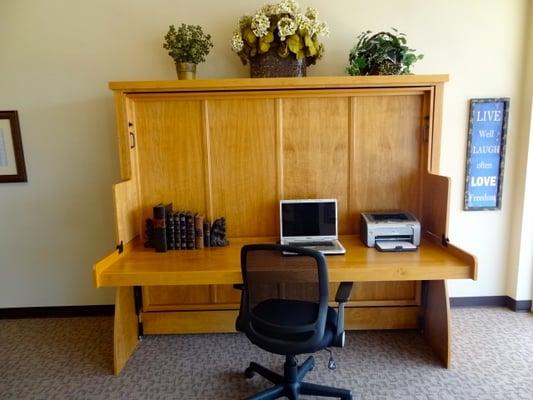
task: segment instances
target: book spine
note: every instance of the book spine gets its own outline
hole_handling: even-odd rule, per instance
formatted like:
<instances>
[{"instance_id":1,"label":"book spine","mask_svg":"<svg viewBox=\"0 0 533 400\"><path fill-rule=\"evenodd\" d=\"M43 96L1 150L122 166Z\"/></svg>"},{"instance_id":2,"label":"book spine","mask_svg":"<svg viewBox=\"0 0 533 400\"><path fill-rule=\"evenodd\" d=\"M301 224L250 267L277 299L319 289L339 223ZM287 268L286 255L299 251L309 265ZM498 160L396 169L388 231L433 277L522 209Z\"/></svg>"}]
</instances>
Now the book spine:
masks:
<instances>
[{"instance_id":1,"label":"book spine","mask_svg":"<svg viewBox=\"0 0 533 400\"><path fill-rule=\"evenodd\" d=\"M200 215L196 214L195 217L195 248L198 249L203 249L204 247L204 234L203 227L204 217Z\"/></svg>"},{"instance_id":2,"label":"book spine","mask_svg":"<svg viewBox=\"0 0 533 400\"><path fill-rule=\"evenodd\" d=\"M175 250L180 250L181 248L181 237L180 220L180 216L179 212L177 212L173 215L174 225L175 245Z\"/></svg>"},{"instance_id":3,"label":"book spine","mask_svg":"<svg viewBox=\"0 0 533 400\"><path fill-rule=\"evenodd\" d=\"M168 249L170 250L174 250L175 248L175 231L173 214L172 209L167 206L166 211L166 221L165 219L166 224L167 244Z\"/></svg>"},{"instance_id":4,"label":"book spine","mask_svg":"<svg viewBox=\"0 0 533 400\"><path fill-rule=\"evenodd\" d=\"M154 231L153 220L149 218L148 217L145 221L145 231L146 239L147 239L144 244L145 249L146 248L153 248L153 233Z\"/></svg>"},{"instance_id":5,"label":"book spine","mask_svg":"<svg viewBox=\"0 0 533 400\"><path fill-rule=\"evenodd\" d=\"M205 220L203 224L204 243L204 247L211 247L210 234L210 224L208 220Z\"/></svg>"},{"instance_id":6,"label":"book spine","mask_svg":"<svg viewBox=\"0 0 533 400\"><path fill-rule=\"evenodd\" d=\"M187 212L186 215L186 221L185 219L186 227L186 249L190 250L195 248L195 235L194 220L194 216L191 212Z\"/></svg>"},{"instance_id":7,"label":"book spine","mask_svg":"<svg viewBox=\"0 0 533 400\"><path fill-rule=\"evenodd\" d=\"M159 204L153 207L153 238L152 243L157 253L158 252L167 252L167 247L166 230L165 217L166 211L164 205Z\"/></svg>"},{"instance_id":8,"label":"book spine","mask_svg":"<svg viewBox=\"0 0 533 400\"><path fill-rule=\"evenodd\" d=\"M186 249L186 215L183 211L179 213L180 225L180 247L182 250Z\"/></svg>"}]
</instances>

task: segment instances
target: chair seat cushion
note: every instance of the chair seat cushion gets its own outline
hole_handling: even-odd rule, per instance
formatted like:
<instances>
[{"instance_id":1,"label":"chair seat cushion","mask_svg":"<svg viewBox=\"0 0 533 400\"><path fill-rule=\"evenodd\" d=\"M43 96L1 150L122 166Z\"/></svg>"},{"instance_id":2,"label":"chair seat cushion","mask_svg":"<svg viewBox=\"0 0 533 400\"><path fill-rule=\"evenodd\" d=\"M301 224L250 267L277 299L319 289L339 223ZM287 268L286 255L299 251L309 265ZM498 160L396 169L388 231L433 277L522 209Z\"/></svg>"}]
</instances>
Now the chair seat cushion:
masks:
<instances>
[{"instance_id":1,"label":"chair seat cushion","mask_svg":"<svg viewBox=\"0 0 533 400\"><path fill-rule=\"evenodd\" d=\"M313 332L297 333L290 334L284 331L283 327L299 326L314 323L317 318L319 306L317 303L297 300L275 299L269 299L259 303L253 308L252 312L254 316L266 322L280 326L280 330L258 323L254 323L254 329L260 333L270 337L286 341L303 342L312 336ZM333 308L328 307L325 330L322 340L315 346L306 350L305 352L313 352L322 349L331 345L337 328L337 313ZM283 351L275 352L279 354L287 354Z\"/></svg>"}]
</instances>

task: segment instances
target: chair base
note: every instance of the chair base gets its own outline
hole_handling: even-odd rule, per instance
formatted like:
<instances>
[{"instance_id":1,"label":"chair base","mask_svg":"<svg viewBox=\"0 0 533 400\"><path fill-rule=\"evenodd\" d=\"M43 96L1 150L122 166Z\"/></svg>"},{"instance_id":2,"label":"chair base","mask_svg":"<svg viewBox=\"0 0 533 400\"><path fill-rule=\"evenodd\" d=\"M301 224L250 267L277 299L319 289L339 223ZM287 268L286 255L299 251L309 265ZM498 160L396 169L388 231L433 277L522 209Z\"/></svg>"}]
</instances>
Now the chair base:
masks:
<instances>
[{"instance_id":1,"label":"chair base","mask_svg":"<svg viewBox=\"0 0 533 400\"><path fill-rule=\"evenodd\" d=\"M300 394L305 395L312 395L339 398L342 400L352 400L352 396L350 390L342 389L303 382L302 381L307 372L313 369L315 365L313 356L308 357L302 365L298 366L294 356L287 355L284 367L284 376L280 375L252 361L249 366L245 371L245 377L250 378L257 373L276 385L249 397L245 400L267 400L276 399L286 395L291 400L298 400Z\"/></svg>"}]
</instances>

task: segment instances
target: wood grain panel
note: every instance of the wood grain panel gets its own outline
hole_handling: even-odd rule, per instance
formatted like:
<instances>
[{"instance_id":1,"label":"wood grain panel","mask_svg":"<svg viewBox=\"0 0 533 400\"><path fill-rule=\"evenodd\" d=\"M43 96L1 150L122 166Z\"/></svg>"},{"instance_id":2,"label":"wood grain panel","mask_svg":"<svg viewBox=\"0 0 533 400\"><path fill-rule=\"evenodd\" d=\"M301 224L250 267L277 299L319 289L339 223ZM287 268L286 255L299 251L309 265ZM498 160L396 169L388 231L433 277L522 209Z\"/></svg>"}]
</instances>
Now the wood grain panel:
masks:
<instances>
[{"instance_id":1,"label":"wood grain panel","mask_svg":"<svg viewBox=\"0 0 533 400\"><path fill-rule=\"evenodd\" d=\"M116 289L115 300L115 310L114 321L113 338L114 344L113 348L114 352L114 361L113 370L115 375L118 375L135 349L138 343L137 318L134 305L133 287L121 287Z\"/></svg>"},{"instance_id":2,"label":"wood grain panel","mask_svg":"<svg viewBox=\"0 0 533 400\"><path fill-rule=\"evenodd\" d=\"M239 308L240 301L241 291L234 288L233 289L233 285L213 285L214 293L214 302L218 305L226 304L228 305L235 306L235 308Z\"/></svg>"},{"instance_id":3,"label":"wood grain panel","mask_svg":"<svg viewBox=\"0 0 533 400\"><path fill-rule=\"evenodd\" d=\"M110 82L109 86L112 90L130 93L141 92L188 92L250 90L297 89L338 89L358 87L363 88L413 87L430 86L448 81L448 75L418 75L360 76L340 76L295 78L288 77L270 78L246 78L207 80L180 80L158 81L140 81Z\"/></svg>"},{"instance_id":4,"label":"wood grain panel","mask_svg":"<svg viewBox=\"0 0 533 400\"><path fill-rule=\"evenodd\" d=\"M478 263L477 258L475 255L468 253L462 249L448 242L446 242L444 247L446 248L446 252L456 257L466 264L471 266L470 279L477 280L478 268ZM443 246L442 242L442 238L435 235L429 234L427 231L424 236L425 239L434 243L438 245Z\"/></svg>"},{"instance_id":5,"label":"wood grain panel","mask_svg":"<svg viewBox=\"0 0 533 400\"><path fill-rule=\"evenodd\" d=\"M349 100L346 96L336 98L300 98L282 99L282 109L283 189L284 199L311 198L336 198L338 202L339 234L346 234L352 230L348 223L348 163L349 151L348 147L349 139Z\"/></svg>"},{"instance_id":6,"label":"wood grain panel","mask_svg":"<svg viewBox=\"0 0 533 400\"><path fill-rule=\"evenodd\" d=\"M442 132L441 134L443 114L444 90L444 85L441 83L435 85L433 94L432 115L432 132L430 136L430 141L429 146L431 150L431 156L429 160L429 166L428 170L434 173L438 173L440 169L441 141Z\"/></svg>"},{"instance_id":7,"label":"wood grain panel","mask_svg":"<svg viewBox=\"0 0 533 400\"><path fill-rule=\"evenodd\" d=\"M204 92L200 91L186 92L174 92L140 93L128 94L128 99L147 101L186 100L190 101L203 100L241 100L245 98L249 100L262 99L272 99L307 98L329 98L369 96L371 97L382 96L400 96L421 95L428 92L431 88L427 87L378 88L367 88L363 89L354 87L340 90L334 89L308 89L301 91L288 89L261 91L222 91Z\"/></svg>"},{"instance_id":8,"label":"wood grain panel","mask_svg":"<svg viewBox=\"0 0 533 400\"><path fill-rule=\"evenodd\" d=\"M125 255L130 252L136 243L136 240L133 240L127 243L124 243L123 251L121 254L116 248L109 254L96 262L93 266L93 281L96 288L101 286L99 278L104 270L115 263L121 258Z\"/></svg>"},{"instance_id":9,"label":"wood grain panel","mask_svg":"<svg viewBox=\"0 0 533 400\"><path fill-rule=\"evenodd\" d=\"M346 306L383 306L420 305L420 286L418 281L399 281L397 282L354 282L351 296ZM339 283L329 283L329 296L331 305L336 307L335 298Z\"/></svg>"},{"instance_id":10,"label":"wood grain panel","mask_svg":"<svg viewBox=\"0 0 533 400\"><path fill-rule=\"evenodd\" d=\"M205 179L202 122L202 109L200 101L175 101L147 102L137 101L135 105L137 149L139 161L142 220L152 217L152 207L160 202L165 203L174 202L174 209L189 210L206 214Z\"/></svg>"},{"instance_id":11,"label":"wood grain panel","mask_svg":"<svg viewBox=\"0 0 533 400\"><path fill-rule=\"evenodd\" d=\"M144 287L143 296L144 311L210 309L232 308L238 310L240 301L240 291L235 289L230 285L197 285L193 286L166 286ZM412 281L400 282L356 282L348 304L352 306L407 305L420 305L420 300L418 282ZM338 283L331 283L329 291L331 305L336 307L335 299ZM291 294L295 293L294 289Z\"/></svg>"},{"instance_id":12,"label":"wood grain panel","mask_svg":"<svg viewBox=\"0 0 533 400\"><path fill-rule=\"evenodd\" d=\"M228 235L232 237L266 236L279 234L278 203L276 125L275 100L246 100L220 100L207 102L211 161L211 177L213 218L225 215Z\"/></svg>"},{"instance_id":13,"label":"wood grain panel","mask_svg":"<svg viewBox=\"0 0 533 400\"><path fill-rule=\"evenodd\" d=\"M238 314L237 310L209 310L203 311L147 312L142 314L143 325L145 334L204 333L235 332L235 321ZM417 327L418 307L345 307L345 330L386 329L413 329Z\"/></svg>"},{"instance_id":14,"label":"wood grain panel","mask_svg":"<svg viewBox=\"0 0 533 400\"><path fill-rule=\"evenodd\" d=\"M403 209L411 211L417 214L420 188L420 172L421 132L420 128L423 96L415 95L411 96L395 96L359 97L355 98L353 128L353 153L350 189L350 225L354 227L355 233L359 233L359 216L362 211L394 210Z\"/></svg>"},{"instance_id":15,"label":"wood grain panel","mask_svg":"<svg viewBox=\"0 0 533 400\"><path fill-rule=\"evenodd\" d=\"M450 309L446 281L444 280L437 280L425 282L427 286L427 297L425 300L426 304L423 310L423 330L424 336L431 346L433 350L446 368L451 368L451 337L450 314Z\"/></svg>"},{"instance_id":16,"label":"wood grain panel","mask_svg":"<svg viewBox=\"0 0 533 400\"><path fill-rule=\"evenodd\" d=\"M132 176L132 162L130 156L130 145L128 129L129 105L129 101L123 93L119 92L114 92L116 120L118 148L120 167L120 174L123 180L130 179Z\"/></svg>"},{"instance_id":17,"label":"wood grain panel","mask_svg":"<svg viewBox=\"0 0 533 400\"><path fill-rule=\"evenodd\" d=\"M414 281L399 281L397 282L359 282L354 285L350 299L352 301L375 300L417 300L417 283Z\"/></svg>"},{"instance_id":18,"label":"wood grain panel","mask_svg":"<svg viewBox=\"0 0 533 400\"><path fill-rule=\"evenodd\" d=\"M117 184L113 186L113 201L115 217L115 227L116 229L115 236L118 245L121 241L124 243L128 243L139 234L139 214L140 210L139 205L139 197L136 182L129 180Z\"/></svg>"},{"instance_id":19,"label":"wood grain panel","mask_svg":"<svg viewBox=\"0 0 533 400\"><path fill-rule=\"evenodd\" d=\"M424 172L423 177L423 195L422 214L420 217L423 231L442 239L443 236L447 236L448 228L449 191L450 182L449 178Z\"/></svg>"},{"instance_id":20,"label":"wood grain panel","mask_svg":"<svg viewBox=\"0 0 533 400\"><path fill-rule=\"evenodd\" d=\"M119 258L114 263L96 271L96 280L100 287L111 286L156 285L189 285L232 284L242 282L240 263L240 251L243 244L273 242L275 237L255 237L253 238L230 238L230 245L226 247L208 248L202 250L172 251L165 253L157 253L143 247L142 243L137 243L130 252ZM364 246L358 236L341 236L340 239L346 249L346 255L328 257L328 273L330 282L403 281L445 279L473 279L475 272L475 258L460 249L450 246L444 247L429 240L422 240L417 252L386 253Z\"/></svg>"},{"instance_id":21,"label":"wood grain panel","mask_svg":"<svg viewBox=\"0 0 533 400\"><path fill-rule=\"evenodd\" d=\"M206 195L205 172L204 131L202 105L200 101L181 101L168 99L164 101L135 101L135 127L139 172L139 184L141 191L142 221L152 217L152 209L155 204L173 202L175 209L197 212L206 215L208 200ZM157 308L171 304L207 304L210 300L209 291L203 286L167 286L163 287L144 287L143 295L147 309Z\"/></svg>"},{"instance_id":22,"label":"wood grain panel","mask_svg":"<svg viewBox=\"0 0 533 400\"><path fill-rule=\"evenodd\" d=\"M413 329L417 327L418 309L420 308L416 307L354 307L345 309L345 329L348 330L387 329Z\"/></svg>"},{"instance_id":23,"label":"wood grain panel","mask_svg":"<svg viewBox=\"0 0 533 400\"><path fill-rule=\"evenodd\" d=\"M147 286L143 287L143 307L145 311L159 310L163 309L174 308L186 305L199 306L210 304L212 300L210 293L209 286L205 285L192 285L190 286Z\"/></svg>"},{"instance_id":24,"label":"wood grain panel","mask_svg":"<svg viewBox=\"0 0 533 400\"><path fill-rule=\"evenodd\" d=\"M174 312L150 312L142 314L144 331L147 334L161 334L184 333L214 333L235 332L235 322L238 314L238 310L219 310L215 311L196 311Z\"/></svg>"}]
</instances>

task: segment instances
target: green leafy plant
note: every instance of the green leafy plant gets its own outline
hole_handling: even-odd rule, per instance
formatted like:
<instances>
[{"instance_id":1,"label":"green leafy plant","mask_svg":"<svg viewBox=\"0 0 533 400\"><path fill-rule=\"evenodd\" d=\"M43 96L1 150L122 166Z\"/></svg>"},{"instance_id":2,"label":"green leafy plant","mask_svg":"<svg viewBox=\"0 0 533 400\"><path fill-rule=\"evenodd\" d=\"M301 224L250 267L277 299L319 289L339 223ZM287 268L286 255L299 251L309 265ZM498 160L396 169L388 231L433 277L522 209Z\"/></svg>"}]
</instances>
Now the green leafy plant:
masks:
<instances>
[{"instance_id":1,"label":"green leafy plant","mask_svg":"<svg viewBox=\"0 0 533 400\"><path fill-rule=\"evenodd\" d=\"M299 59L305 58L307 66L315 64L317 59L321 58L324 52L324 45L318 41L319 36L327 35L329 31L327 23L318 21L318 11L314 8L308 7L305 12L301 11L298 3L293 0L283 0L278 3L266 4L252 16L248 15L241 17L231 40L231 49L238 54L243 64L260 54L265 53L272 49L276 50L278 55L283 58L292 57Z\"/></svg>"},{"instance_id":2,"label":"green leafy plant","mask_svg":"<svg viewBox=\"0 0 533 400\"><path fill-rule=\"evenodd\" d=\"M174 25L170 25L169 30L165 36L165 41L162 47L168 50L168 54L172 57L175 63L189 63L198 64L205 61L205 59L213 45L211 41L211 35L205 34L200 26L181 24L177 30Z\"/></svg>"},{"instance_id":3,"label":"green leafy plant","mask_svg":"<svg viewBox=\"0 0 533 400\"><path fill-rule=\"evenodd\" d=\"M411 66L417 61L423 58L422 54L418 55L414 53L415 49L410 49L407 45L406 35L392 28L392 32L381 32L374 34L370 31L363 32L357 37L358 41L355 46L351 49L349 56L349 65L346 71L351 75L386 75L409 74Z\"/></svg>"}]
</instances>

